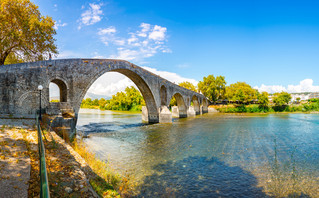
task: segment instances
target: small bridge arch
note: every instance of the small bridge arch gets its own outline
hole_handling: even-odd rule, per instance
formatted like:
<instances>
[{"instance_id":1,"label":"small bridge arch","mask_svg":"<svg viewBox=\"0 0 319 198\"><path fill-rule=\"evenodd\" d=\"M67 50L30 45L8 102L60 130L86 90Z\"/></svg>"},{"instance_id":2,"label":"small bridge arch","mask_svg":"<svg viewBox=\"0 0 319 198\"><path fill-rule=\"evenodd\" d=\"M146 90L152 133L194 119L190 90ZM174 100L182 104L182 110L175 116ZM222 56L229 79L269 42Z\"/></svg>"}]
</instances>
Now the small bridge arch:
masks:
<instances>
[{"instance_id":1,"label":"small bridge arch","mask_svg":"<svg viewBox=\"0 0 319 198\"><path fill-rule=\"evenodd\" d=\"M187 107L183 97L180 93L176 92L171 98L173 98L174 97L177 103L177 106L176 107L172 107L172 112L174 117L185 118L187 117Z\"/></svg>"}]
</instances>

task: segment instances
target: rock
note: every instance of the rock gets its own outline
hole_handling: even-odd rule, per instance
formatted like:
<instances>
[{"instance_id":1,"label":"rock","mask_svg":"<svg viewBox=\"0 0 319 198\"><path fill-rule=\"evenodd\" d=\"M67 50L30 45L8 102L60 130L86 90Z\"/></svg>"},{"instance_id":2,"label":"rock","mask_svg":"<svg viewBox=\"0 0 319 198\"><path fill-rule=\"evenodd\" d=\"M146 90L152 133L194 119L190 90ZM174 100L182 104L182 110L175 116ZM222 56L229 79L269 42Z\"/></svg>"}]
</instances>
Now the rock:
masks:
<instances>
[{"instance_id":1,"label":"rock","mask_svg":"<svg viewBox=\"0 0 319 198\"><path fill-rule=\"evenodd\" d=\"M71 193L73 191L70 187L66 187L65 190L67 193Z\"/></svg>"},{"instance_id":2,"label":"rock","mask_svg":"<svg viewBox=\"0 0 319 198\"><path fill-rule=\"evenodd\" d=\"M88 188L84 187L86 188L81 189L82 194L83 193L86 192L88 192Z\"/></svg>"}]
</instances>

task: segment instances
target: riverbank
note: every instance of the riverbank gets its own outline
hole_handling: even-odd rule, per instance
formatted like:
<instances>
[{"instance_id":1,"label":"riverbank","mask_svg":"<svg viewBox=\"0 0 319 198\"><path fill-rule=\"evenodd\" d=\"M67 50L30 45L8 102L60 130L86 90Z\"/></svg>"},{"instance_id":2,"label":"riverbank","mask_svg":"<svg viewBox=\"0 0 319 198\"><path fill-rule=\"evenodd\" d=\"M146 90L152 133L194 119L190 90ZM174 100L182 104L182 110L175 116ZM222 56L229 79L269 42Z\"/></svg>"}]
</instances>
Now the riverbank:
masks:
<instances>
[{"instance_id":1,"label":"riverbank","mask_svg":"<svg viewBox=\"0 0 319 198\"><path fill-rule=\"evenodd\" d=\"M119 110L111 110L101 109L97 106L93 106L95 107L87 107L83 108L83 107L80 108L84 110L89 109L87 110L92 109L94 109L102 111L109 111L117 113L121 113L130 114L142 113L142 111L140 110L136 111L132 110L127 111Z\"/></svg>"},{"instance_id":2,"label":"riverbank","mask_svg":"<svg viewBox=\"0 0 319 198\"><path fill-rule=\"evenodd\" d=\"M315 102L317 103L309 103L297 104L285 105L277 106L273 105L269 105L264 107L257 104L243 105L234 104L222 105L211 105L209 106L210 112L232 113L319 113L319 103Z\"/></svg>"},{"instance_id":3,"label":"riverbank","mask_svg":"<svg viewBox=\"0 0 319 198\"><path fill-rule=\"evenodd\" d=\"M83 152L78 154L75 150L60 137L56 133L52 132L44 132L44 141L46 152L46 160L48 173L50 193L51 197L99 197L97 193L102 197L120 197L120 194L115 190L114 175L109 169L107 175L110 180L107 181L104 176L106 166L102 167L91 167L95 164L104 164L101 161L96 159L95 156L84 149L75 149ZM36 130L2 126L0 134L0 186L0 197L22 197L36 197L40 194L38 149L37 140L37 132ZM84 160L80 155L81 154L91 155L90 161ZM122 181L122 177L116 177L117 184ZM98 171L97 168L105 168Z\"/></svg>"}]
</instances>

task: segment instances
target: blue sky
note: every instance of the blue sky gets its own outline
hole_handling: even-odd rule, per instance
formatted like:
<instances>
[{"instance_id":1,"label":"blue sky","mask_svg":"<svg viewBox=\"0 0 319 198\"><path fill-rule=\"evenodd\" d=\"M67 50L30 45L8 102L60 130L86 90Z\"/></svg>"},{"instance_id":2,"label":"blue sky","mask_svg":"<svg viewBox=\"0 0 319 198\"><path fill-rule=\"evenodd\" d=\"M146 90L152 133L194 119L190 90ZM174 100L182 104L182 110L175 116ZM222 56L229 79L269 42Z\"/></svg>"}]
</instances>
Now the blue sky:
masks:
<instances>
[{"instance_id":1,"label":"blue sky","mask_svg":"<svg viewBox=\"0 0 319 198\"><path fill-rule=\"evenodd\" d=\"M42 14L52 16L56 23L57 33L56 38L60 54L58 58L86 57L91 58L119 58L128 60L138 65L147 67L174 82L185 80L197 82L209 74L225 76L228 84L243 81L257 88L271 92L285 90L290 92L311 91L319 91L319 54L319 1L273 1L269 0L261 1L216 0L204 1L169 1L165 0L157 1L135 0L108 1L100 0L95 1L63 0L33 0L38 5ZM123 82L113 92L123 87L125 83L132 83L118 75L109 75L92 87L92 92L99 93L113 89L100 84L107 79L116 79L111 82Z\"/></svg>"}]
</instances>

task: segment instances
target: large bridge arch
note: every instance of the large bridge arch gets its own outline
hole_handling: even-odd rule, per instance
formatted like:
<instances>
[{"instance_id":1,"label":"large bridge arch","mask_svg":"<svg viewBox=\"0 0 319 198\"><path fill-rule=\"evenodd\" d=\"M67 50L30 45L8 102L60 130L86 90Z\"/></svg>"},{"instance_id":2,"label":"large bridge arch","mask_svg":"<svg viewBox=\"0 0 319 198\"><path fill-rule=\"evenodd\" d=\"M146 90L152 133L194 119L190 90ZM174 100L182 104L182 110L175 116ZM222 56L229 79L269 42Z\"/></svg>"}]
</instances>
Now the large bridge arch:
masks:
<instances>
[{"instance_id":1,"label":"large bridge arch","mask_svg":"<svg viewBox=\"0 0 319 198\"><path fill-rule=\"evenodd\" d=\"M159 115L156 102L152 91L150 87L147 83L143 78L143 76L131 70L123 65L125 67L121 68L112 68L109 66L105 66L104 69L97 71L95 75L92 75L84 87L84 88L77 89L80 90L80 97L77 98L75 102L75 113L77 114L80 108L83 99L89 89L96 80L104 74L108 72L117 72L122 74L127 77L134 82L134 83L138 88L142 95L145 101L148 113L148 122L151 123L155 123L159 122Z\"/></svg>"}]
</instances>

